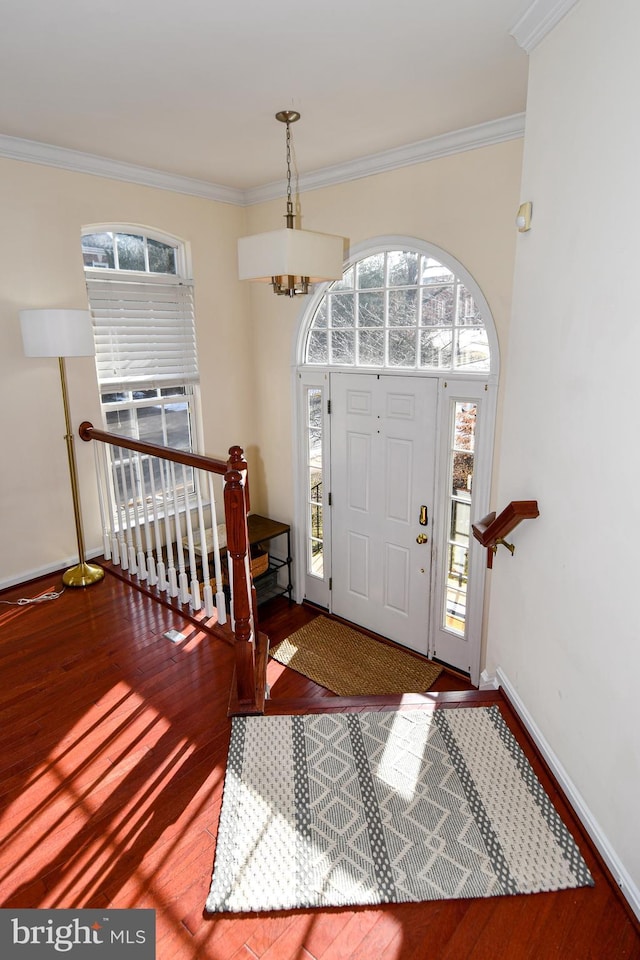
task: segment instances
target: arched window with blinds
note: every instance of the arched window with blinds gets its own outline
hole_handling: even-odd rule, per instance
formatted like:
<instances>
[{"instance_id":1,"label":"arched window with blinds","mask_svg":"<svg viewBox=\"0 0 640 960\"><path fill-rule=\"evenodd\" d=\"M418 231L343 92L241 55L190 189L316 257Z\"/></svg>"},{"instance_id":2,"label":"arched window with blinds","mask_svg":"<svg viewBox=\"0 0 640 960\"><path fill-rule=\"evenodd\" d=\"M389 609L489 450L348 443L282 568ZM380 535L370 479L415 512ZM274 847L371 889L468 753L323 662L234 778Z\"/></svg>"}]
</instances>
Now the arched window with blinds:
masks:
<instances>
[{"instance_id":1,"label":"arched window with blinds","mask_svg":"<svg viewBox=\"0 0 640 960\"><path fill-rule=\"evenodd\" d=\"M90 309L93 318L97 372L105 426L109 431L184 450L196 450L200 434L196 398L199 381L195 328L193 283L188 275L186 246L177 239L143 228L126 225L99 225L85 228L82 233L82 250Z\"/></svg>"}]
</instances>

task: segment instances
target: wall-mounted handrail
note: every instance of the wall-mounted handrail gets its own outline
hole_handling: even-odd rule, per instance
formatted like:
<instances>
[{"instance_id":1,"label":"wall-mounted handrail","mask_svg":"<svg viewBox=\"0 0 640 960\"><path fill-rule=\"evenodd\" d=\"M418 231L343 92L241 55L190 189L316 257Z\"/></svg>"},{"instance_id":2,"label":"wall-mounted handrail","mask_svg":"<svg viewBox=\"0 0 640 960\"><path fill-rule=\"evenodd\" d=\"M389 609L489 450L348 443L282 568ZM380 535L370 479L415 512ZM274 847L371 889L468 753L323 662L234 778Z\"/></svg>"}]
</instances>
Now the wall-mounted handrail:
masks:
<instances>
[{"instance_id":1,"label":"wall-mounted handrail","mask_svg":"<svg viewBox=\"0 0 640 960\"><path fill-rule=\"evenodd\" d=\"M539 517L538 503L534 499L524 501L512 501L497 517L495 510L472 525L473 535L487 550L487 567L491 569L493 565L493 558L497 550L498 545L504 545L513 554L515 548L513 544L507 542L505 538L522 520Z\"/></svg>"},{"instance_id":2,"label":"wall-mounted handrail","mask_svg":"<svg viewBox=\"0 0 640 960\"><path fill-rule=\"evenodd\" d=\"M86 441L97 440L105 453L104 464L98 475L106 559L135 577L134 585L148 592L148 585L197 611L203 608L207 617L214 615L213 593L215 589L219 624L226 623L226 601L223 590L223 575L228 575L235 657L235 690L232 695L233 713L259 713L264 711L268 641L258 633L256 596L251 570L247 517L249 510L248 468L241 447L231 447L226 461L195 454L103 431L86 421L79 426L79 436ZM227 568L221 568L212 474L223 477ZM204 604L200 598L199 556L204 582ZM186 467L193 468L193 488L189 494ZM210 580L208 554L212 553L216 579ZM124 466L122 449L138 454ZM206 530L205 509L210 512L212 529Z\"/></svg>"}]
</instances>

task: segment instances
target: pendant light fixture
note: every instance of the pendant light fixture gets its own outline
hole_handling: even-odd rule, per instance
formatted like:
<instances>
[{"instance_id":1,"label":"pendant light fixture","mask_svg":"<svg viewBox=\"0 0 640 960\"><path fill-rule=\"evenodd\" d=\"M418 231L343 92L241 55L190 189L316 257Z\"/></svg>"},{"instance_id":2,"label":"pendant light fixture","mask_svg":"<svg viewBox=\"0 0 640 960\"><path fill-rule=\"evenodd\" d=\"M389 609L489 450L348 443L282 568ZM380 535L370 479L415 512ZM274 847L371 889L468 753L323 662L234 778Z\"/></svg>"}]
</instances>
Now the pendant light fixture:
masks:
<instances>
[{"instance_id":1,"label":"pendant light fixture","mask_svg":"<svg viewBox=\"0 0 640 960\"><path fill-rule=\"evenodd\" d=\"M291 185L291 124L301 119L298 111L286 110L277 112L276 119L286 125L287 200L284 229L241 238L238 242L239 279L271 283L276 294L292 297L308 293L310 283L339 279L343 276L344 237L313 232L296 228Z\"/></svg>"}]
</instances>

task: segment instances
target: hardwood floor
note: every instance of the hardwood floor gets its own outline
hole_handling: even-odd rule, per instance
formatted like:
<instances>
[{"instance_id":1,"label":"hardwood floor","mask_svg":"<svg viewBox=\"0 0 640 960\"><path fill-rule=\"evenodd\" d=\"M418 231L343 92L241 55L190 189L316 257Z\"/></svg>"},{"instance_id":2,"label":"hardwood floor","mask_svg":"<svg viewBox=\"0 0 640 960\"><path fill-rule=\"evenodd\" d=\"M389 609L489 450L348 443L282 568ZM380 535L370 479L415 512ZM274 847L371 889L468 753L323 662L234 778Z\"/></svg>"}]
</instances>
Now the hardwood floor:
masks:
<instances>
[{"instance_id":1,"label":"hardwood floor","mask_svg":"<svg viewBox=\"0 0 640 960\"><path fill-rule=\"evenodd\" d=\"M85 590L67 590L56 600L20 605L0 604L0 719L4 736L0 760L0 907L148 907L156 909L158 960L414 960L552 960L621 960L640 957L640 930L500 693L475 693L464 680L444 673L422 703L449 708L476 703L498 702L557 807L578 840L596 882L595 887L548 894L350 909L308 910L237 917L204 918L202 912L211 877L230 726L226 713L232 665L232 648L109 575L102 583ZM272 661L269 667L270 712L362 708L340 698ZM317 612L279 599L261 608L261 625L275 643ZM11 601L62 589L60 577L52 576L3 593L0 600ZM171 628L184 632L185 640L174 644L162 635Z\"/></svg>"}]
</instances>

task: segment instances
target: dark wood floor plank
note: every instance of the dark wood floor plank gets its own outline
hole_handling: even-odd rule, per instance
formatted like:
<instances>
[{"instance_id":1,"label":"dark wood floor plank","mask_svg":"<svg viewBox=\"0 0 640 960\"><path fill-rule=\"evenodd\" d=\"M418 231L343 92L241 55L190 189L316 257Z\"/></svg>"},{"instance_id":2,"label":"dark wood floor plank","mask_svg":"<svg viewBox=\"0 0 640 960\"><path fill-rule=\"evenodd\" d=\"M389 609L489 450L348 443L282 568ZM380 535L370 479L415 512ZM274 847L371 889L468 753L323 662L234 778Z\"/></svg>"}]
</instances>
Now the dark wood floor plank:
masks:
<instances>
[{"instance_id":1,"label":"dark wood floor plank","mask_svg":"<svg viewBox=\"0 0 640 960\"><path fill-rule=\"evenodd\" d=\"M444 671L427 695L409 695L393 703L377 698L341 698L272 660L268 671L272 690L269 712L315 712L395 708L428 710L497 703L559 811L577 837L596 880L595 888L530 896L231 916L206 916L203 910L211 879L231 723L226 714L234 651L190 621L110 577L88 590L67 590L56 600L24 606L0 606L0 672L0 718L5 734L0 752L0 906L151 907L157 912L158 960L418 960L552 960L640 960L640 930L549 773L502 693L474 691L463 677ZM260 608L261 626L275 643L318 615L318 610L279 599ZM7 590L0 599L18 599L61 589L56 576ZM181 630L187 639L174 645L162 635L169 629Z\"/></svg>"}]
</instances>

